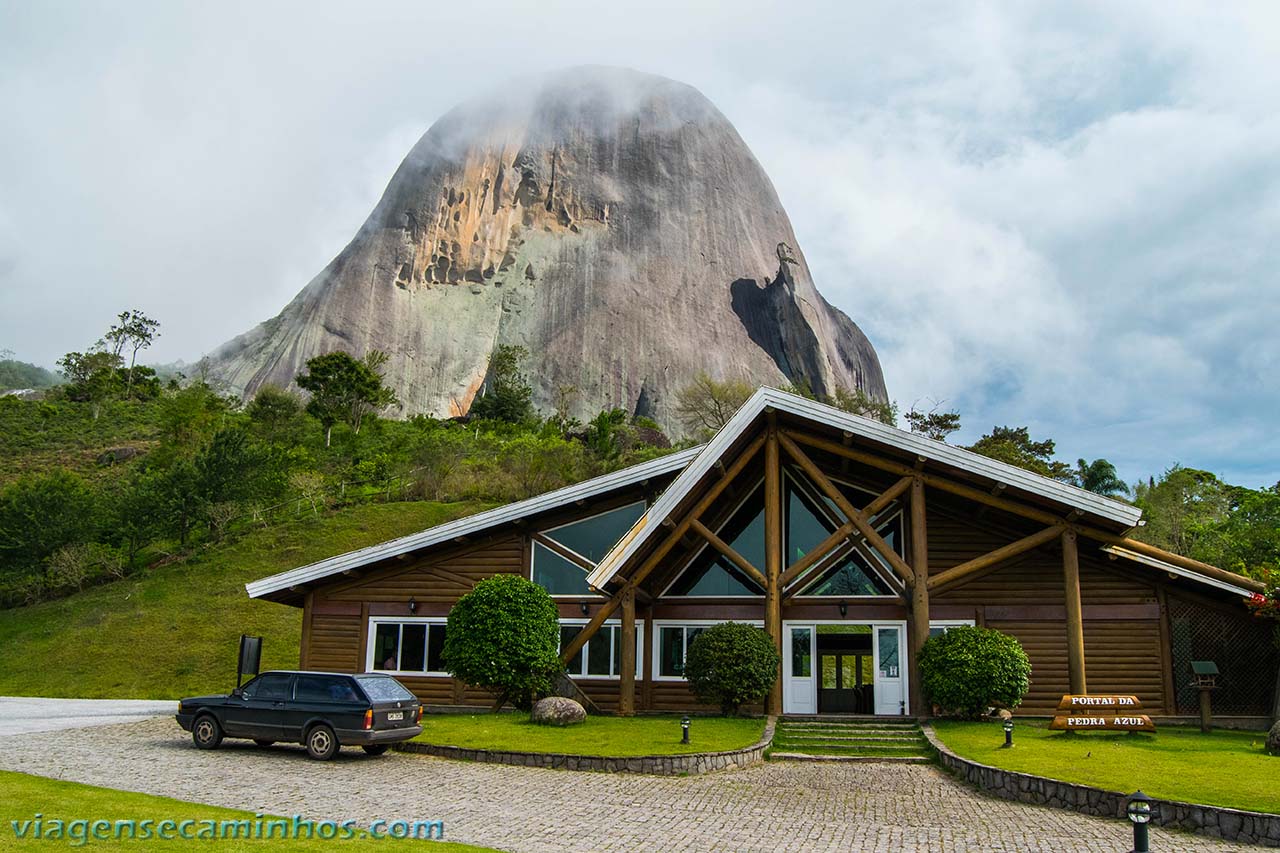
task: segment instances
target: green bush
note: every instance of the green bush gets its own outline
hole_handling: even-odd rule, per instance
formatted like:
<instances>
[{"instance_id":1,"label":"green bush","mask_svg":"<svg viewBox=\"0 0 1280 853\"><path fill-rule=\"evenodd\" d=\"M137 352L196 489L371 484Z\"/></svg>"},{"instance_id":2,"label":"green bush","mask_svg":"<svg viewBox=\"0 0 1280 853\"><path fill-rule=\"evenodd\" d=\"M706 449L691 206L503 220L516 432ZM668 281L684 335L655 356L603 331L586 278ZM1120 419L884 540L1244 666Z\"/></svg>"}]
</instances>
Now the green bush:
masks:
<instances>
[{"instance_id":1,"label":"green bush","mask_svg":"<svg viewBox=\"0 0 1280 853\"><path fill-rule=\"evenodd\" d=\"M456 603L449 614L443 653L444 665L450 674L466 683L488 690L523 710L529 710L536 698L550 690L553 680L564 670L558 655L559 628L557 607L544 588L516 575L497 575L480 582Z\"/></svg>"},{"instance_id":2,"label":"green bush","mask_svg":"<svg viewBox=\"0 0 1280 853\"><path fill-rule=\"evenodd\" d=\"M923 691L929 702L947 714L971 717L981 716L991 707L1013 708L1019 705L1029 688L1031 665L1020 643L1013 637L993 629L960 626L928 639L920 653L918 663Z\"/></svg>"},{"instance_id":3,"label":"green bush","mask_svg":"<svg viewBox=\"0 0 1280 853\"><path fill-rule=\"evenodd\" d=\"M780 657L771 638L761 629L745 623L726 622L708 628L697 636L687 651L684 674L695 694L704 702L719 705L724 716L735 715L741 705L762 700L774 685L780 663Z\"/></svg>"}]
</instances>

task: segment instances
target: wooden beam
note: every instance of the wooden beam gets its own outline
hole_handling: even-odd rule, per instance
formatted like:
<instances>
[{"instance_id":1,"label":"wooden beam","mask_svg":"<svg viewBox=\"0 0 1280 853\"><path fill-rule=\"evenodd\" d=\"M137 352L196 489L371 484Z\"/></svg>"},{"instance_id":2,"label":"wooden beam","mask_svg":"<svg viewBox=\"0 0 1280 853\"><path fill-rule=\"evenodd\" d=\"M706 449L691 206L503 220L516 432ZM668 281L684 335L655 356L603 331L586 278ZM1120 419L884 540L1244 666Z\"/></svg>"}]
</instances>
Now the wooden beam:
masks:
<instances>
[{"instance_id":1,"label":"wooden beam","mask_svg":"<svg viewBox=\"0 0 1280 853\"><path fill-rule=\"evenodd\" d=\"M1061 534L1066 605L1066 615L1069 685L1071 694L1087 694L1084 639L1077 542L1077 533L1073 530L1064 530Z\"/></svg>"},{"instance_id":2,"label":"wooden beam","mask_svg":"<svg viewBox=\"0 0 1280 853\"><path fill-rule=\"evenodd\" d=\"M1066 529L1065 525L1058 524L1037 532L997 549L946 570L929 578L927 584L932 589L947 584L951 584L958 580L1031 550L1059 537Z\"/></svg>"},{"instance_id":3,"label":"wooden beam","mask_svg":"<svg viewBox=\"0 0 1280 853\"><path fill-rule=\"evenodd\" d=\"M870 520L885 509L910 488L917 479L914 477L904 476L862 509L862 513Z\"/></svg>"},{"instance_id":4,"label":"wooden beam","mask_svg":"<svg viewBox=\"0 0 1280 853\"><path fill-rule=\"evenodd\" d=\"M628 588L636 589L688 531L693 520L701 516L729 485L754 458L764 445L767 438L762 434L749 444L730 467L726 475L718 480L697 503L686 517L657 547L654 551L633 573L630 579L625 581L621 589L605 601L592 619L561 653L561 660L566 663L576 655L621 604L620 594Z\"/></svg>"},{"instance_id":5,"label":"wooden beam","mask_svg":"<svg viewBox=\"0 0 1280 853\"><path fill-rule=\"evenodd\" d=\"M782 530L783 526L783 510L782 477L779 448L779 436L774 415L770 412L765 451L765 485L764 492L766 588L765 626L767 632L773 641L780 660L782 655L781 584L781 573L783 558ZM775 715L782 713L783 680L780 665L773 686L766 700L768 714Z\"/></svg>"},{"instance_id":6,"label":"wooden beam","mask_svg":"<svg viewBox=\"0 0 1280 853\"><path fill-rule=\"evenodd\" d=\"M910 516L911 559L915 580L912 590L912 634L909 658L910 676L909 681L910 707L915 714L925 714L920 672L917 665L918 657L930 634L929 619L929 573L924 479L917 476L911 482Z\"/></svg>"},{"instance_id":7,"label":"wooden beam","mask_svg":"<svg viewBox=\"0 0 1280 853\"><path fill-rule=\"evenodd\" d=\"M624 591L622 603L621 632L620 688L618 713L623 716L632 716L635 711L636 634L635 625L635 588L629 588Z\"/></svg>"},{"instance_id":8,"label":"wooden beam","mask_svg":"<svg viewBox=\"0 0 1280 853\"><path fill-rule=\"evenodd\" d=\"M1098 534L1087 529L1075 528L1083 535L1111 545L1133 551L1208 577L1258 592L1265 592L1265 585L1260 581L1254 580L1187 557L1170 552L1144 542L1130 538L1107 534Z\"/></svg>"},{"instance_id":9,"label":"wooden beam","mask_svg":"<svg viewBox=\"0 0 1280 853\"><path fill-rule=\"evenodd\" d=\"M853 507L845 496L787 434L779 434L779 443L810 478L837 506L846 515L869 545L877 551L903 579L909 585L914 583L914 575L911 569L905 562L884 540L872 527L861 511Z\"/></svg>"},{"instance_id":10,"label":"wooden beam","mask_svg":"<svg viewBox=\"0 0 1280 853\"><path fill-rule=\"evenodd\" d=\"M780 586L784 589L811 569L849 539L856 529L853 524L849 522L841 526L828 537L786 569L780 579Z\"/></svg>"},{"instance_id":11,"label":"wooden beam","mask_svg":"<svg viewBox=\"0 0 1280 853\"><path fill-rule=\"evenodd\" d=\"M595 568L594 564L552 539L540 533L533 533L532 539L585 571L589 573Z\"/></svg>"},{"instance_id":12,"label":"wooden beam","mask_svg":"<svg viewBox=\"0 0 1280 853\"><path fill-rule=\"evenodd\" d=\"M768 582L765 576L752 564L736 550L698 520L692 520L691 529L706 540L717 551L729 560L740 570L763 588L767 588Z\"/></svg>"}]
</instances>

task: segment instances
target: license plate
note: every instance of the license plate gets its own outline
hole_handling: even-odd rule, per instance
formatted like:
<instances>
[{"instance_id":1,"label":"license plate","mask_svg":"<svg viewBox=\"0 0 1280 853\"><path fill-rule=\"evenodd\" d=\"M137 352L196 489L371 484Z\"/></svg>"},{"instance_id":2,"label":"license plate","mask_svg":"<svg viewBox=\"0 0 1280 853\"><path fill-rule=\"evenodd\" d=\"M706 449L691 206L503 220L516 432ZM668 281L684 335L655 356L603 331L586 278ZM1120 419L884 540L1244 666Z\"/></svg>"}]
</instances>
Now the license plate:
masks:
<instances>
[{"instance_id":1,"label":"license plate","mask_svg":"<svg viewBox=\"0 0 1280 853\"><path fill-rule=\"evenodd\" d=\"M401 721L405 718L403 712L391 712L387 714L387 721Z\"/></svg>"}]
</instances>

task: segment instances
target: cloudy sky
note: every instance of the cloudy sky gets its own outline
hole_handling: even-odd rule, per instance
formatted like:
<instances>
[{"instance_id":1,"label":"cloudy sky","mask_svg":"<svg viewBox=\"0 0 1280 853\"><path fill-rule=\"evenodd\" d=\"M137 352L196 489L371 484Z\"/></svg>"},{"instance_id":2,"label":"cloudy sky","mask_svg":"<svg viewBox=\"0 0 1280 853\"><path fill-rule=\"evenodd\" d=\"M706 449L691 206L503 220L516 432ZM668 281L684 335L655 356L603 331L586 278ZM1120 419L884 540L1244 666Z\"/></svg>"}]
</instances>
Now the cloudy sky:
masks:
<instances>
[{"instance_id":1,"label":"cloudy sky","mask_svg":"<svg viewBox=\"0 0 1280 853\"><path fill-rule=\"evenodd\" d=\"M1280 481L1280 240L1280 7L1272 2L880 3L746 2L328 3L0 2L0 348L45 365L94 341L122 308L139 307L163 323L155 361L192 360L278 311L355 233L413 141L452 104L536 72L585 63L620 64L674 77L700 88L732 120L773 179L823 293L863 327L880 353L891 395L905 407L941 404L964 413L966 442L994 424L1029 424L1035 437L1054 437L1064 458L1107 456L1130 481L1179 462L1255 487Z\"/></svg>"}]
</instances>

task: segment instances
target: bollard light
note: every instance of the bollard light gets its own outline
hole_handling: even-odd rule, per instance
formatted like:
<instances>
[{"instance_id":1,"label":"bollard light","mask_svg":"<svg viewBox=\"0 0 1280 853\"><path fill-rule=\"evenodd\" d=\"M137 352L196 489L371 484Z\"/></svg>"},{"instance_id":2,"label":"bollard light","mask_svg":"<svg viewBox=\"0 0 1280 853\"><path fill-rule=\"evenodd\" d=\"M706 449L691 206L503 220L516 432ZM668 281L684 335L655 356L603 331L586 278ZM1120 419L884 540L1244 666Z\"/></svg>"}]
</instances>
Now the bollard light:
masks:
<instances>
[{"instance_id":1,"label":"bollard light","mask_svg":"<svg viewBox=\"0 0 1280 853\"><path fill-rule=\"evenodd\" d=\"M1134 844L1133 853L1150 853L1149 842L1149 823L1151 819L1152 805L1152 799L1139 790L1129 796L1126 808L1126 813L1133 825Z\"/></svg>"},{"instance_id":2,"label":"bollard light","mask_svg":"<svg viewBox=\"0 0 1280 853\"><path fill-rule=\"evenodd\" d=\"M1014 724L1010 719L1003 722L1003 729L1005 737L1003 748L1013 748L1013 736Z\"/></svg>"},{"instance_id":3,"label":"bollard light","mask_svg":"<svg viewBox=\"0 0 1280 853\"><path fill-rule=\"evenodd\" d=\"M690 742L689 732L690 728L690 717L686 715L681 718L682 736L681 744L689 744Z\"/></svg>"}]
</instances>

